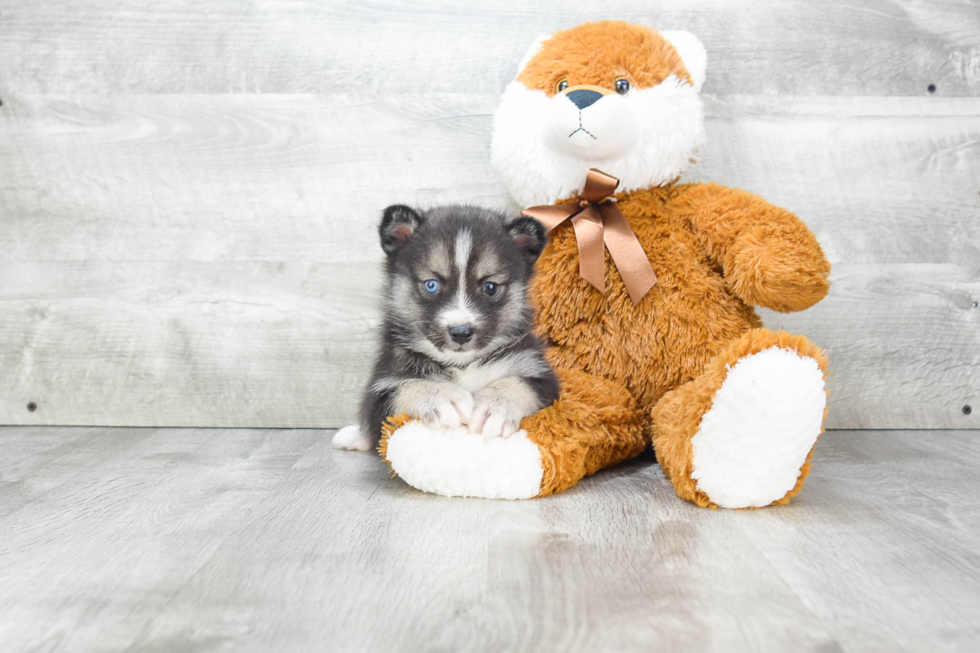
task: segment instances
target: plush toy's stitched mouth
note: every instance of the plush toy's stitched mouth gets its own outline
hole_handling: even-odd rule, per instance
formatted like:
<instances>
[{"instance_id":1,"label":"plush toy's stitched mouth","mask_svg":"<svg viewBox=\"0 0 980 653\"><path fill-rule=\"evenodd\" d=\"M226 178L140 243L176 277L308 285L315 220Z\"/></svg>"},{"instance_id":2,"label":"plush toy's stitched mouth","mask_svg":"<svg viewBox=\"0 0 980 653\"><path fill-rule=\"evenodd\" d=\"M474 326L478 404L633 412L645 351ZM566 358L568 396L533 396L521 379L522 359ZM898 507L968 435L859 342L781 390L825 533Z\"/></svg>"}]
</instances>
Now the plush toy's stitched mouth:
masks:
<instances>
[{"instance_id":1,"label":"plush toy's stitched mouth","mask_svg":"<svg viewBox=\"0 0 980 653\"><path fill-rule=\"evenodd\" d=\"M583 111L579 110L579 124L578 128L569 134L568 138L570 138L580 131L583 132L595 140L597 140L597 138L582 126L582 112Z\"/></svg>"}]
</instances>

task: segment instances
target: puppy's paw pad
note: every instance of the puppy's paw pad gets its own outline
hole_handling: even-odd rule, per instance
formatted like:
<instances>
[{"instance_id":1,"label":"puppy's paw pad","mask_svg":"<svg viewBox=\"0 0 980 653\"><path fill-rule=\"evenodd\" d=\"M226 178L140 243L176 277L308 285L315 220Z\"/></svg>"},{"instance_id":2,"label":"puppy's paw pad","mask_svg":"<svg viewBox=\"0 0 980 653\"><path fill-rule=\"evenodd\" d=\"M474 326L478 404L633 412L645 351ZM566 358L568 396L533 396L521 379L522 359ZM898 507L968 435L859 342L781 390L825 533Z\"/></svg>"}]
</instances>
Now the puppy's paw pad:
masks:
<instances>
[{"instance_id":1,"label":"puppy's paw pad","mask_svg":"<svg viewBox=\"0 0 980 653\"><path fill-rule=\"evenodd\" d=\"M373 447L373 442L361 430L359 425L355 424L341 428L334 436L332 440L332 445L337 449L357 451L370 451Z\"/></svg>"}]
</instances>

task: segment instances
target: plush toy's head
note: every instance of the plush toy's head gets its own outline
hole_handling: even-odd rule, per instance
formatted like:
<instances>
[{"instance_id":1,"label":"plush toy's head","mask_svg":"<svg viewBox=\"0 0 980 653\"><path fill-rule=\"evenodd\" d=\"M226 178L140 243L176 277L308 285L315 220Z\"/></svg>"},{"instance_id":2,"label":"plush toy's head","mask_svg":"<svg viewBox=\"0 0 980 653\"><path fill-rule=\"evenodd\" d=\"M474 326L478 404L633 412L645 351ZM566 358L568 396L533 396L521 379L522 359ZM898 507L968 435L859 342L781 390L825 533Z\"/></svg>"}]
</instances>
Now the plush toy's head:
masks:
<instances>
[{"instance_id":1,"label":"plush toy's head","mask_svg":"<svg viewBox=\"0 0 980 653\"><path fill-rule=\"evenodd\" d=\"M597 167L621 180L620 191L662 185L675 179L692 164L698 147L704 139L703 109L699 93L704 80L706 53L698 39L686 31L662 32L617 20L589 23L539 39L521 61L518 77L508 86L494 118L492 157L494 167L512 198L522 206L550 203L581 192L588 168Z\"/></svg>"}]
</instances>

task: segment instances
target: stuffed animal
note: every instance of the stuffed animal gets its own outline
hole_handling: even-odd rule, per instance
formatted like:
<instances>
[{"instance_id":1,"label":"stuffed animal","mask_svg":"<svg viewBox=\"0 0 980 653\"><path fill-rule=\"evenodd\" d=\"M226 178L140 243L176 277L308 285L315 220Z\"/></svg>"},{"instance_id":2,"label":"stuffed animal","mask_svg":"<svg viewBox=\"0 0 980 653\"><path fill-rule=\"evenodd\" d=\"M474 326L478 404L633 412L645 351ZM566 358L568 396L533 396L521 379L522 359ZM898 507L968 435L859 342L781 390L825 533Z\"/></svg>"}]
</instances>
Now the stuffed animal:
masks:
<instances>
[{"instance_id":1,"label":"stuffed animal","mask_svg":"<svg viewBox=\"0 0 980 653\"><path fill-rule=\"evenodd\" d=\"M696 37L685 31L664 32L616 20L585 24L538 39L521 63L517 78L507 87L493 123L492 163L511 199L551 228L550 241L539 260L529 293L538 313L537 332L548 344L547 357L558 373L562 389L558 402L521 422L521 431L507 438L484 438L459 429L434 430L401 414L388 420L380 449L396 474L415 487L438 494L498 498L529 498L564 491L584 477L636 455L650 446L679 496L703 506L742 508L784 503L801 489L825 417L827 361L823 352L802 336L764 329L753 305L784 312L805 310L827 295L830 266L813 234L795 215L747 192L712 184L678 182L695 160L705 135L700 91L705 78L706 52Z\"/></svg>"}]
</instances>

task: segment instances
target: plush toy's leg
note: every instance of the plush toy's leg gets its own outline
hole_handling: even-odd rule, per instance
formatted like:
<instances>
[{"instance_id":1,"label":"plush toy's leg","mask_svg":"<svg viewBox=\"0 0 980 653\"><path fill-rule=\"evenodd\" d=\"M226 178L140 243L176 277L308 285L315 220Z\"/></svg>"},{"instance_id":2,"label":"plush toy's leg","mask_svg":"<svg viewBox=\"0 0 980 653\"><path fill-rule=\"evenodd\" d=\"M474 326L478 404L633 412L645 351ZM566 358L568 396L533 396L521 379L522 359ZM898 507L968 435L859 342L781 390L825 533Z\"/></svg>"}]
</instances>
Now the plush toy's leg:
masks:
<instances>
[{"instance_id":1,"label":"plush toy's leg","mask_svg":"<svg viewBox=\"0 0 980 653\"><path fill-rule=\"evenodd\" d=\"M522 421L522 430L508 438L487 438L469 433L464 429L432 429L403 415L393 417L387 422L379 450L394 472L410 485L424 491L449 496L519 499L558 493L574 485L583 477L642 452L649 443L644 437L643 426L645 417L628 391L615 383L580 372L558 370L562 393L555 404Z\"/></svg>"},{"instance_id":2,"label":"plush toy's leg","mask_svg":"<svg viewBox=\"0 0 980 653\"><path fill-rule=\"evenodd\" d=\"M827 362L823 351L801 336L755 328L742 336L708 364L701 375L662 397L653 410L653 444L659 462L674 485L678 495L705 507L746 508L785 503L800 490L809 471L812 449L823 428L825 414Z\"/></svg>"}]
</instances>

